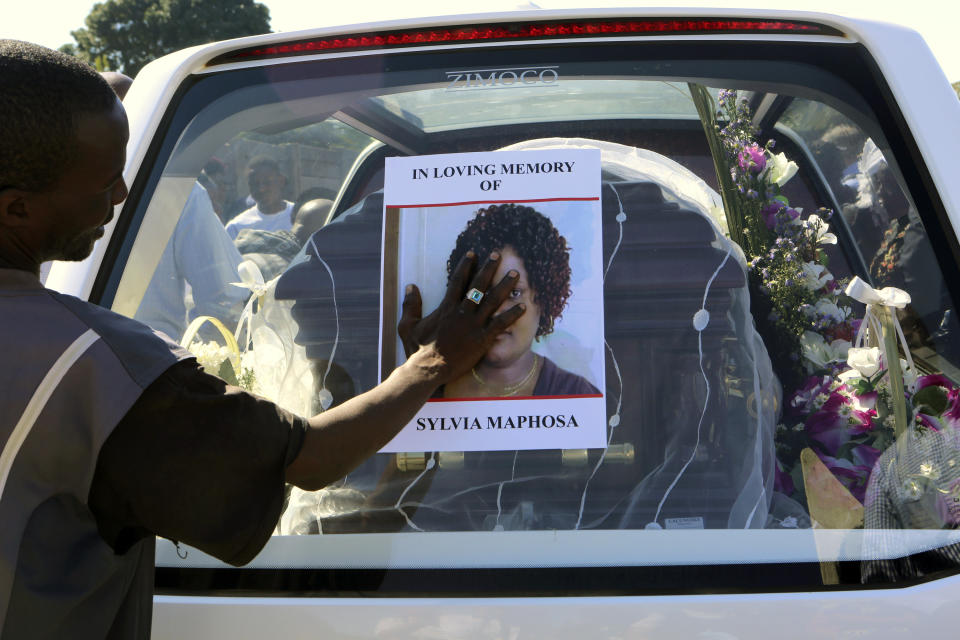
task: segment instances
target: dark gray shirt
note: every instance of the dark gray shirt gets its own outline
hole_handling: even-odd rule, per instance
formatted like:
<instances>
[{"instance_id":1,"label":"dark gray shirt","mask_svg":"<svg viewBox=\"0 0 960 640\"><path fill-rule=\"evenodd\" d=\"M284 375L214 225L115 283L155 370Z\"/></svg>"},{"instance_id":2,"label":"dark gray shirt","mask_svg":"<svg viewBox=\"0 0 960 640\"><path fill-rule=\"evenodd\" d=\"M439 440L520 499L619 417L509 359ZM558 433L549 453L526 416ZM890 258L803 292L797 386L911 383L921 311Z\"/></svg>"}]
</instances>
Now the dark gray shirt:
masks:
<instances>
[{"instance_id":1,"label":"dark gray shirt","mask_svg":"<svg viewBox=\"0 0 960 640\"><path fill-rule=\"evenodd\" d=\"M196 360L185 360L171 367L148 387L102 446L88 499L102 537L120 554L141 538L154 535L189 544L228 563L239 565L249 562L266 542L278 521L283 504L285 469L299 452L307 421L202 371Z\"/></svg>"}]
</instances>

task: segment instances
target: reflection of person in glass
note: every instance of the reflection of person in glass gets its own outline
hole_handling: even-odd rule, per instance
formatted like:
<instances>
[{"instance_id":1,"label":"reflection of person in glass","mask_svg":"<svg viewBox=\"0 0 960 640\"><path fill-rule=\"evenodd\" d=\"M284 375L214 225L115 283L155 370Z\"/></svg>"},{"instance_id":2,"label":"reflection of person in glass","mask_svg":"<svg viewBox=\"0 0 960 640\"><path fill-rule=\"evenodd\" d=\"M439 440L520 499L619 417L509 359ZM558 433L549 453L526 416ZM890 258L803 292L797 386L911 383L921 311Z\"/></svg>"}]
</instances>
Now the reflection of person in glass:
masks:
<instances>
[{"instance_id":1,"label":"reflection of person in glass","mask_svg":"<svg viewBox=\"0 0 960 640\"><path fill-rule=\"evenodd\" d=\"M481 208L459 236L447 263L448 277L469 249L482 256L492 251L500 251L501 260L496 277L501 277L512 269L520 273L517 284L504 304L508 307L519 302L525 304L527 311L516 323L498 337L485 356L470 373L446 385L444 397L491 397L598 394L598 390L584 378L561 368L548 359L532 351L533 341L554 331L554 321L560 317L570 295L570 270L568 244L547 217L530 207L514 204L501 204Z\"/></svg>"}]
</instances>

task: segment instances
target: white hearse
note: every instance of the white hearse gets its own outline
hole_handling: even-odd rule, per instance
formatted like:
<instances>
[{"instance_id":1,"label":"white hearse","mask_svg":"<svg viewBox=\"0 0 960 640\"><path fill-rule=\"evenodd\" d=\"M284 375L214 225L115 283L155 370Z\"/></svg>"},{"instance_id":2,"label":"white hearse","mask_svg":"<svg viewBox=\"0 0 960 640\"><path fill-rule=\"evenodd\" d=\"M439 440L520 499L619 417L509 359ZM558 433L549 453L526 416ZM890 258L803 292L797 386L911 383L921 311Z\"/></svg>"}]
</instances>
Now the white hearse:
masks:
<instances>
[{"instance_id":1,"label":"white hearse","mask_svg":"<svg viewBox=\"0 0 960 640\"><path fill-rule=\"evenodd\" d=\"M46 285L155 325L193 349L206 365L295 411L318 412L372 386L404 355L396 337L397 296L410 273L429 301L443 285L452 241L479 209L536 210L551 221L569 270L547 259L549 240L536 233L524 255L519 234L502 242L556 291L530 284L543 329L526 347L535 354L529 375L484 395L535 400L541 439L442 440L440 434L472 422L457 416L419 449L382 451L334 486L311 494L292 489L275 535L249 566L232 568L195 550L158 540L153 636L167 638L808 638L942 636L955 628L960 599L960 463L953 427L960 411L960 242L960 103L919 35L894 25L803 12L619 9L499 13L305 29L200 46L164 57L142 69L124 102L132 126L125 177L131 191L89 259L52 265ZM211 249L233 217L254 205L262 186L248 181L248 166L265 155L278 173L293 233L234 234L243 264ZM551 154L594 162L589 176L558 180L548 194L495 188L500 156L521 167L528 186ZM557 422L570 400L588 396L599 410L591 440L564 440ZM549 363L590 386L534 390ZM395 185L422 156L423 187L411 201ZM489 181L485 196L437 185L464 177ZM195 221L197 196L218 220L212 229ZM237 274L215 286L196 266Z\"/></svg>"}]
</instances>

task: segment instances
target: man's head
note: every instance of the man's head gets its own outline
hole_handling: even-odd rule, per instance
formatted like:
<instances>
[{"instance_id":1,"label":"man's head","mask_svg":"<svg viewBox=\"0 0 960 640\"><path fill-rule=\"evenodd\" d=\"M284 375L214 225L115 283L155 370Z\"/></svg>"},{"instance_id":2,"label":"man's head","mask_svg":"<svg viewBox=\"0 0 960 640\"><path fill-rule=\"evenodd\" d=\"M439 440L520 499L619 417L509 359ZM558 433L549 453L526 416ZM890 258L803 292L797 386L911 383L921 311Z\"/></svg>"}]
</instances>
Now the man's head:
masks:
<instances>
[{"instance_id":1,"label":"man's head","mask_svg":"<svg viewBox=\"0 0 960 640\"><path fill-rule=\"evenodd\" d=\"M301 245L305 244L312 234L322 227L325 223L333 203L331 199L317 198L303 203L293 214L292 231Z\"/></svg>"},{"instance_id":2,"label":"man's head","mask_svg":"<svg viewBox=\"0 0 960 640\"><path fill-rule=\"evenodd\" d=\"M111 71L105 71L100 74L107 82L122 102L125 96L133 82L132 78L122 73Z\"/></svg>"},{"instance_id":3,"label":"man's head","mask_svg":"<svg viewBox=\"0 0 960 640\"><path fill-rule=\"evenodd\" d=\"M122 176L128 131L125 113L110 86L93 68L68 55L24 42L0 39L0 219L0 259L5 264L33 270L43 261L53 259L79 260L87 256L112 215L112 207L128 195Z\"/></svg>"},{"instance_id":4,"label":"man's head","mask_svg":"<svg viewBox=\"0 0 960 640\"><path fill-rule=\"evenodd\" d=\"M257 156L251 160L248 166L247 177L250 193L263 213L276 213L283 210L286 206L283 200L283 191L287 183L286 177L282 174L276 161L266 156Z\"/></svg>"}]
</instances>

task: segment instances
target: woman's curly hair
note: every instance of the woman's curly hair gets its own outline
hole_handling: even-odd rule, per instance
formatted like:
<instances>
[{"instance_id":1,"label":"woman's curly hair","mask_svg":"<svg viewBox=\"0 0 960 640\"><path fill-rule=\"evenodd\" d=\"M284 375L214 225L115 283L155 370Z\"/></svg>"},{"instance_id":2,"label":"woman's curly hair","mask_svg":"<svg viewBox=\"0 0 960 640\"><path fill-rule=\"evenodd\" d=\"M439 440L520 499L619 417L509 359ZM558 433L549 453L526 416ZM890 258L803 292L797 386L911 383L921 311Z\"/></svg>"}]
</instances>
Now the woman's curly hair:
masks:
<instances>
[{"instance_id":1,"label":"woman's curly hair","mask_svg":"<svg viewBox=\"0 0 960 640\"><path fill-rule=\"evenodd\" d=\"M447 263L448 280L456 266L468 250L473 250L477 256L487 256L490 252L510 246L523 261L534 296L534 302L540 307L541 313L536 338L546 335L553 331L554 321L560 317L570 295L570 280L569 249L566 239L561 235L548 218L533 208L512 203L495 205L479 209L458 237Z\"/></svg>"}]
</instances>

